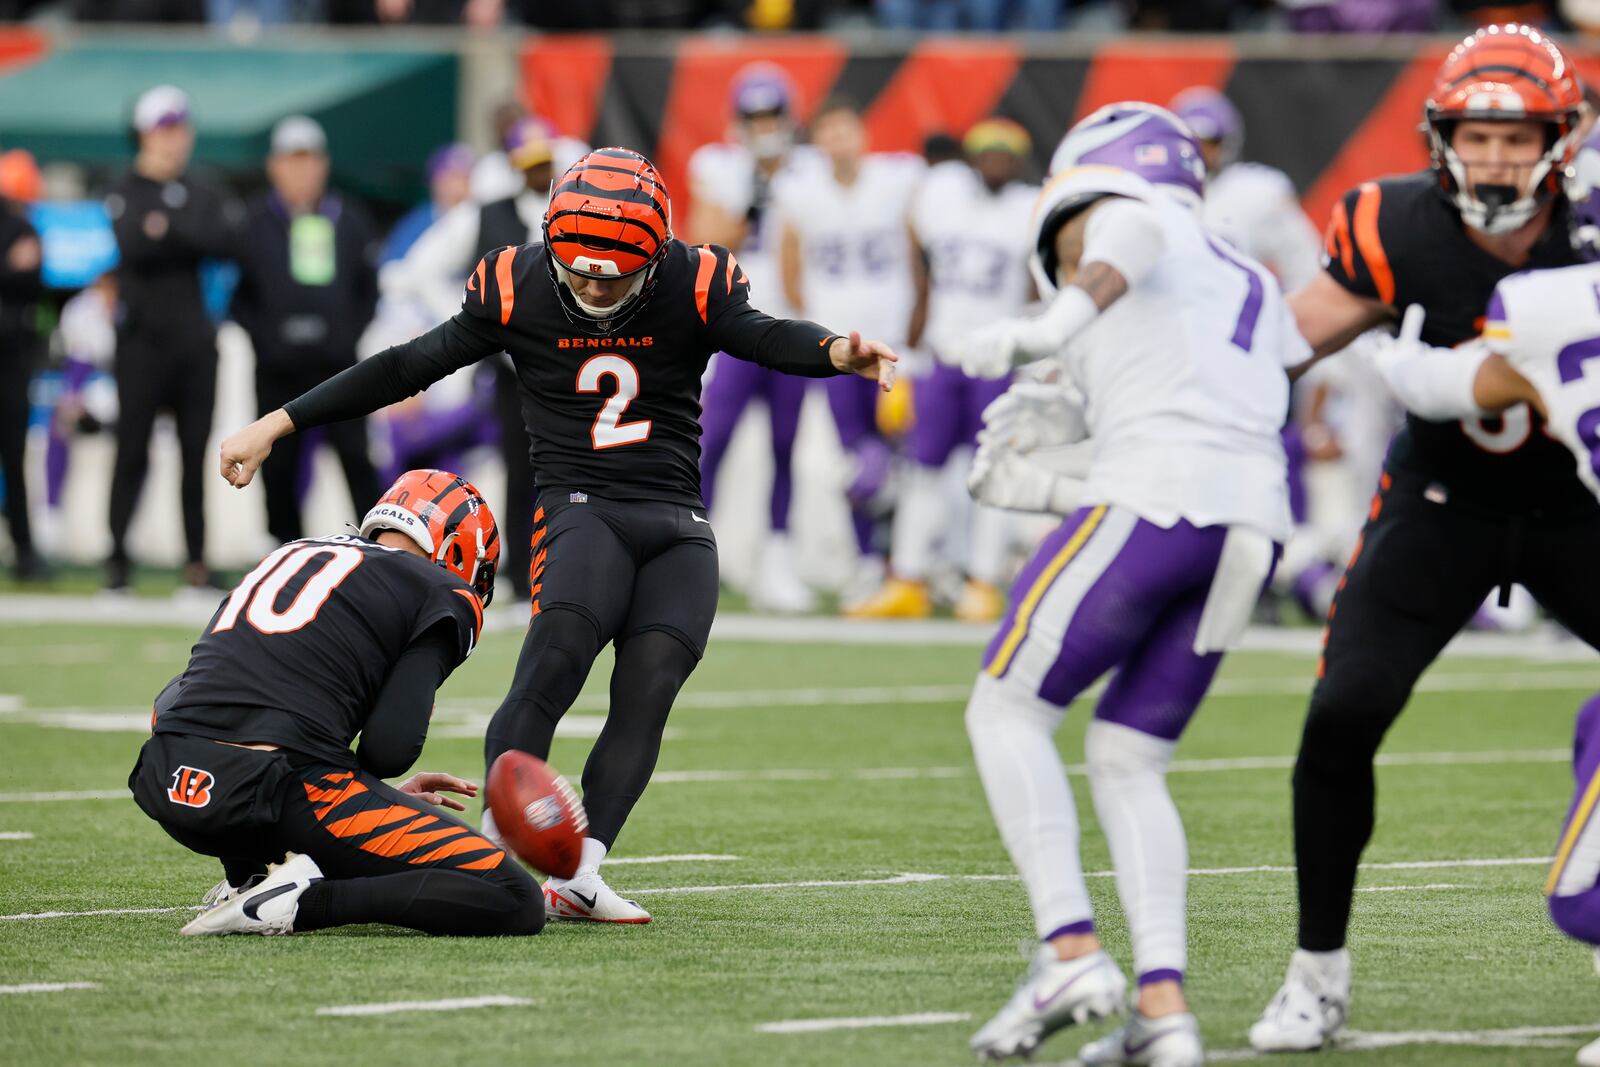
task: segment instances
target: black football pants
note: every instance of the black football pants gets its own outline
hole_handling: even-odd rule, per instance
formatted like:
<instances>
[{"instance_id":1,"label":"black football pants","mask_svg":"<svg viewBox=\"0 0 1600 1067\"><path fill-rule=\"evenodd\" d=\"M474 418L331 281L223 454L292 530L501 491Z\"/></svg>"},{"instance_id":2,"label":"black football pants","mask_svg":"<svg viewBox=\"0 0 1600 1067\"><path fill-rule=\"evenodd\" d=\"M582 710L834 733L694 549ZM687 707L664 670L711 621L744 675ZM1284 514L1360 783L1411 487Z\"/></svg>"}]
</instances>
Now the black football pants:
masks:
<instances>
[{"instance_id":1,"label":"black football pants","mask_svg":"<svg viewBox=\"0 0 1600 1067\"><path fill-rule=\"evenodd\" d=\"M34 551L29 515L25 475L25 456L29 410L28 387L32 376L34 347L31 335L0 332L0 470L4 477L5 512L10 534L20 562Z\"/></svg>"},{"instance_id":2,"label":"black football pants","mask_svg":"<svg viewBox=\"0 0 1600 1067\"><path fill-rule=\"evenodd\" d=\"M215 469L204 453L214 414L217 354L213 337L209 333L187 338L155 338L124 333L118 335L115 365L119 406L116 434L116 450L109 509L113 561L127 561L125 539L148 469L150 438L157 415L165 409L175 416L181 459L181 502L188 563L202 562L204 551L203 481Z\"/></svg>"},{"instance_id":3,"label":"black football pants","mask_svg":"<svg viewBox=\"0 0 1600 1067\"><path fill-rule=\"evenodd\" d=\"M129 782L139 806L188 850L220 858L228 881L237 887L291 851L311 856L325 877L302 894L294 924L296 933L351 924L383 923L434 934L464 936L537 934L544 925L543 893L529 872L460 819L369 774L294 754L240 748L197 737L162 733L146 742Z\"/></svg>"},{"instance_id":4,"label":"black football pants","mask_svg":"<svg viewBox=\"0 0 1600 1067\"><path fill-rule=\"evenodd\" d=\"M1330 951L1344 946L1360 856L1372 833L1375 815L1374 757L1385 733L1404 707L1420 674L1469 620L1493 588L1506 581L1522 583L1549 612L1590 646L1600 647L1600 514L1565 518L1479 514L1424 499L1421 487L1386 476L1329 613L1324 649L1293 776L1295 845L1299 901L1299 946L1310 951Z\"/></svg>"},{"instance_id":5,"label":"black football pants","mask_svg":"<svg viewBox=\"0 0 1600 1067\"><path fill-rule=\"evenodd\" d=\"M541 492L531 539L533 615L507 696L491 721L485 740L486 764L513 748L547 759L557 724L576 698L599 651L610 641L616 647L607 719L583 770L583 799L589 820L589 835L610 848L653 773L667 717L678 692L704 653L718 596L717 544L702 510L663 502L605 500L564 489Z\"/></svg>"}]
</instances>

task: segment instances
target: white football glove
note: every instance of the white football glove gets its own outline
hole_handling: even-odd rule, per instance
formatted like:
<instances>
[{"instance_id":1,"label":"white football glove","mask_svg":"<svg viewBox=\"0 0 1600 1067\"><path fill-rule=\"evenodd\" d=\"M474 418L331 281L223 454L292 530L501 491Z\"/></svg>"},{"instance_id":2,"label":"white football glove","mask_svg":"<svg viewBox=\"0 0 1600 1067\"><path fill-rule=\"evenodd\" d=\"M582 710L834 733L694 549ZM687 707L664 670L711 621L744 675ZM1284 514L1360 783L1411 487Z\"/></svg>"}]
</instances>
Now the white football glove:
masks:
<instances>
[{"instance_id":1,"label":"white football glove","mask_svg":"<svg viewBox=\"0 0 1600 1067\"><path fill-rule=\"evenodd\" d=\"M1432 347L1420 340L1425 310L1419 305L1412 304L1406 310L1396 337L1379 336L1366 351L1372 363L1402 407L1423 418L1434 421L1448 421L1482 414L1475 401L1474 382L1478 369L1489 354L1488 346L1480 340L1471 341L1452 349Z\"/></svg>"},{"instance_id":2,"label":"white football glove","mask_svg":"<svg viewBox=\"0 0 1600 1067\"><path fill-rule=\"evenodd\" d=\"M1018 348L1018 332L1023 323L1012 320L1003 320L979 328L954 339L941 349L939 355L942 361L959 366L963 373L975 378L994 379L1005 377L1020 360Z\"/></svg>"},{"instance_id":3,"label":"white football glove","mask_svg":"<svg viewBox=\"0 0 1600 1067\"><path fill-rule=\"evenodd\" d=\"M992 443L979 444L967 482L970 493L977 502L1001 509L1066 515L1076 509L1085 484L1080 480L1054 472L1003 445Z\"/></svg>"},{"instance_id":4,"label":"white football glove","mask_svg":"<svg viewBox=\"0 0 1600 1067\"><path fill-rule=\"evenodd\" d=\"M1022 453L1078 443L1088 437L1084 396L1071 384L1032 382L1018 382L984 409L982 416L984 426L979 435L980 442L991 441Z\"/></svg>"}]
</instances>

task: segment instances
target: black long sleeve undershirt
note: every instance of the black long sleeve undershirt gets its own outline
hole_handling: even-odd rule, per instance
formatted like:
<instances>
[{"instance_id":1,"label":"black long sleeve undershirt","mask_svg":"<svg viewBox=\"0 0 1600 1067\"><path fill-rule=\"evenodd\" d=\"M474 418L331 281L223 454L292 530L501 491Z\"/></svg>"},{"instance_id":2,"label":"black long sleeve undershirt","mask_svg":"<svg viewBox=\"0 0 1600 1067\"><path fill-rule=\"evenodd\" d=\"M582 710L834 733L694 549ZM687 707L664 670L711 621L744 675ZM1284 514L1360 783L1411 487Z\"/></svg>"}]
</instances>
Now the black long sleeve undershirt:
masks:
<instances>
[{"instance_id":1,"label":"black long sleeve undershirt","mask_svg":"<svg viewBox=\"0 0 1600 1067\"><path fill-rule=\"evenodd\" d=\"M380 777L395 777L407 771L419 757L425 742L437 690L452 671L460 657L459 640L450 621L444 621L429 629L403 652L386 679L363 726L357 751L357 762L364 769Z\"/></svg>"},{"instance_id":2,"label":"black long sleeve undershirt","mask_svg":"<svg viewBox=\"0 0 1600 1067\"><path fill-rule=\"evenodd\" d=\"M736 357L782 373L813 378L828 377L841 373L831 362L831 343L839 336L808 320L773 318L744 301L730 305L710 323L712 338L718 349Z\"/></svg>"}]
</instances>

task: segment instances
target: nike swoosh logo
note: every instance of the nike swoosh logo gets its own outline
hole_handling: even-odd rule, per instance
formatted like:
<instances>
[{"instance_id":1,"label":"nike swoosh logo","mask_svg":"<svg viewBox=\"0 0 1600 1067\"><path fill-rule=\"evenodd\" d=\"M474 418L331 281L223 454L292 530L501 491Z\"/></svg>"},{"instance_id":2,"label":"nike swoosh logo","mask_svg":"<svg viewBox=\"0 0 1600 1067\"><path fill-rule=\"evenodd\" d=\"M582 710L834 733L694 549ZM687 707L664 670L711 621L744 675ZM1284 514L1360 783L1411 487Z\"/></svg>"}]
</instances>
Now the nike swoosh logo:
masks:
<instances>
[{"instance_id":1,"label":"nike swoosh logo","mask_svg":"<svg viewBox=\"0 0 1600 1067\"><path fill-rule=\"evenodd\" d=\"M1033 995L1033 1006L1035 1011L1042 1012L1048 1009L1051 1004L1078 981L1091 972L1095 968L1091 968L1074 976L1061 985L1047 997L1041 999L1037 992Z\"/></svg>"},{"instance_id":2,"label":"nike swoosh logo","mask_svg":"<svg viewBox=\"0 0 1600 1067\"><path fill-rule=\"evenodd\" d=\"M594 909L599 894L587 897L577 891L567 890L575 898L591 911Z\"/></svg>"},{"instance_id":3,"label":"nike swoosh logo","mask_svg":"<svg viewBox=\"0 0 1600 1067\"><path fill-rule=\"evenodd\" d=\"M1142 1041L1136 1044L1130 1044L1125 1039L1123 1049L1124 1055L1130 1057L1138 1054L1166 1036L1177 1031L1178 1027L1173 1027L1150 1034Z\"/></svg>"},{"instance_id":4,"label":"nike swoosh logo","mask_svg":"<svg viewBox=\"0 0 1600 1067\"><path fill-rule=\"evenodd\" d=\"M293 883L285 883L267 891L251 896L242 906L242 911L248 918L254 921L260 921L258 910L261 905L273 899L293 891L297 886Z\"/></svg>"},{"instance_id":5,"label":"nike swoosh logo","mask_svg":"<svg viewBox=\"0 0 1600 1067\"><path fill-rule=\"evenodd\" d=\"M819 341L819 347L826 347L832 339L830 338L825 338Z\"/></svg>"},{"instance_id":6,"label":"nike swoosh logo","mask_svg":"<svg viewBox=\"0 0 1600 1067\"><path fill-rule=\"evenodd\" d=\"M696 522L707 524L709 525L709 520L696 514L691 511L691 518Z\"/></svg>"}]
</instances>

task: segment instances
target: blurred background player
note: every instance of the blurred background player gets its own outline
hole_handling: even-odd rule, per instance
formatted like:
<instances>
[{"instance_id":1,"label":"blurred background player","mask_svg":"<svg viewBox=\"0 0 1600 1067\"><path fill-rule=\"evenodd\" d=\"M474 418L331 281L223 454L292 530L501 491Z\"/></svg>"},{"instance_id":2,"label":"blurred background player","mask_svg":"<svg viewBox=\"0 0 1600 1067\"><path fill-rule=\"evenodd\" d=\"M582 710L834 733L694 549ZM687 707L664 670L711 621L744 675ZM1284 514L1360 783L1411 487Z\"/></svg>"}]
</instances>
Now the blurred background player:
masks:
<instances>
[{"instance_id":1,"label":"blurred background player","mask_svg":"<svg viewBox=\"0 0 1600 1067\"><path fill-rule=\"evenodd\" d=\"M462 279L491 249L530 243L538 236L557 170L557 148L568 154L582 143L558 137L552 125L543 119L520 115L503 130L503 155L520 180L516 189L490 201L466 200L445 214L416 240L403 258L386 266L380 278L386 297L427 305L432 310L431 323L447 318L459 310ZM494 359L485 369L493 375L494 418L506 480L505 502L501 512L506 543L506 571L517 599L529 599L532 521L535 494L516 377L507 359ZM398 423L394 446L415 456L426 448L458 448L462 419L476 410L461 403L471 397L460 397L443 412L414 409L403 416L421 424ZM489 188L504 187L490 180Z\"/></svg>"},{"instance_id":2,"label":"blurred background player","mask_svg":"<svg viewBox=\"0 0 1600 1067\"><path fill-rule=\"evenodd\" d=\"M188 96L173 86L162 84L139 96L131 117L139 148L131 170L115 184L105 201L119 248L116 364L119 410L109 512L111 551L107 565L107 588L114 592L128 591L132 572L125 541L148 469L150 438L158 412L169 411L175 419L182 465L181 492L186 559L182 580L188 587L216 588L205 561L204 454L214 411L217 363L216 332L202 298L199 268L204 257L233 257L243 212L217 187L188 173L195 138Z\"/></svg>"},{"instance_id":3,"label":"blurred background player","mask_svg":"<svg viewBox=\"0 0 1600 1067\"><path fill-rule=\"evenodd\" d=\"M457 142L436 149L428 158L424 166L424 175L428 188L428 198L415 206L394 223L384 241L379 261L380 267L403 257L418 238L445 214L469 198L470 192L470 175L477 156L470 146Z\"/></svg>"},{"instance_id":4,"label":"blurred background player","mask_svg":"<svg viewBox=\"0 0 1600 1067\"><path fill-rule=\"evenodd\" d=\"M437 689L471 653L479 638L500 545L492 515L473 486L449 472L420 469L404 474L365 515L357 535L343 534L290 542L267 556L218 607L186 666L156 699L149 738L128 781L139 807L186 849L221 860L225 878L206 895L204 910L181 929L185 935L281 935L360 923L385 923L447 936L525 935L540 932L545 917L536 880L507 852L437 805L464 808L440 793L476 794L475 784L444 774L420 773L395 789L382 780L407 772L423 750Z\"/></svg>"},{"instance_id":5,"label":"blurred background player","mask_svg":"<svg viewBox=\"0 0 1600 1067\"><path fill-rule=\"evenodd\" d=\"M814 149L794 145L795 89L787 74L774 64L758 63L743 68L735 77L731 93L734 128L731 139L699 148L689 161L693 206L688 223L688 240L725 246L735 253L751 281L753 301L773 316L787 314L778 260L779 223L771 207L773 185L780 175L819 164ZM752 605L763 610L798 613L812 611L816 598L796 573L788 532L793 488L793 453L807 381L720 354L714 357L702 397L701 486L707 508L714 511L717 474L740 419L752 401L759 399L767 409L773 468L768 514L769 527L749 594Z\"/></svg>"},{"instance_id":6,"label":"blurred background player","mask_svg":"<svg viewBox=\"0 0 1600 1067\"><path fill-rule=\"evenodd\" d=\"M115 320L117 301L115 272L107 271L63 304L55 337L62 361L61 389L48 429L45 460L45 509L40 520L46 543L60 543L67 533L63 502L75 439L83 432L99 430L116 424L116 388L111 376L114 365L116 329Z\"/></svg>"},{"instance_id":7,"label":"blurred background player","mask_svg":"<svg viewBox=\"0 0 1600 1067\"><path fill-rule=\"evenodd\" d=\"M1139 990L1129 1024L1079 1050L1080 1063L1198 1067L1204 1060L1197 1023L1185 1000L1187 845L1166 781L1166 767L1228 648L1241 636L1289 528L1284 452L1278 435L1290 388L1284 368L1309 357L1279 289L1265 268L1208 235L1198 217L1205 170L1189 128L1165 110L1145 104L1112 104L1086 117L1066 136L1032 222L1032 275L1048 307L1042 317L992 324L951 346L967 371L997 378L1019 363L1058 357L1087 401L1074 420L1086 430L1094 450L1076 509L1037 549L1015 584L1011 608L986 653L966 713L969 738L996 823L1029 892L1040 942L1031 971L1011 1000L970 1042L981 1057L1028 1056L1051 1031L1122 1011L1126 980L1099 940L1079 858L1076 808L1054 739L1069 703L1112 670L1084 740L1090 790L1112 859L1131 937ZM1064 435L1065 420L1052 415L1031 432Z\"/></svg>"},{"instance_id":8,"label":"blurred background player","mask_svg":"<svg viewBox=\"0 0 1600 1067\"><path fill-rule=\"evenodd\" d=\"M1026 131L1014 122L993 117L970 128L963 141L964 159L933 166L916 194L911 211L911 228L927 269L925 330L909 339L937 355L952 342L980 326L1017 315L1033 293L1026 266L1030 246L1029 220L1039 188L1019 179L1032 147ZM974 380L946 362L938 362L914 381L906 479L897 497L890 557L892 574L881 590L851 613L859 617L927 617L934 606L929 584L940 542L963 541L966 580L953 612L967 621L994 621L1005 607L999 586L1005 576L1011 519L1004 511L967 502L956 512L944 472L953 455L969 461L985 407L1005 391L1008 379Z\"/></svg>"},{"instance_id":9,"label":"blurred background player","mask_svg":"<svg viewBox=\"0 0 1600 1067\"><path fill-rule=\"evenodd\" d=\"M36 549L30 517L25 460L29 407L29 384L41 356L41 346L36 321L36 302L43 290L42 274L43 254L41 240L25 215L25 205L10 197L0 196L0 472L3 478L4 509L13 548L13 572L20 580L42 580L50 577L50 570Z\"/></svg>"},{"instance_id":10,"label":"blurred background player","mask_svg":"<svg viewBox=\"0 0 1600 1067\"><path fill-rule=\"evenodd\" d=\"M811 141L826 157L826 164L780 176L773 198L782 220L781 267L784 294L791 309L835 329L841 323L900 348L906 338L915 305L921 263L908 230L908 209L925 167L919 156L867 152L866 131L858 104L841 96L826 100L811 119ZM843 593L842 602L848 610L878 590L885 576L884 549L876 537L875 521L884 511L893 455L877 424L879 391L869 382L847 376L830 379L825 387L841 444L854 466L848 488L858 552L856 571Z\"/></svg>"},{"instance_id":11,"label":"blurred background player","mask_svg":"<svg viewBox=\"0 0 1600 1067\"><path fill-rule=\"evenodd\" d=\"M311 118L293 115L278 122L272 133L267 169L270 189L251 204L238 254L240 278L232 303L232 317L249 335L255 355L257 414L266 414L356 362L357 341L373 317L377 301L378 233L362 204L328 189L329 160L324 129ZM309 480L317 440L296 437L274 451L262 467L269 534L282 543L302 537L301 500ZM338 455L353 504L376 498L379 488L370 455L366 419L352 419L323 428L322 436Z\"/></svg>"}]
</instances>

